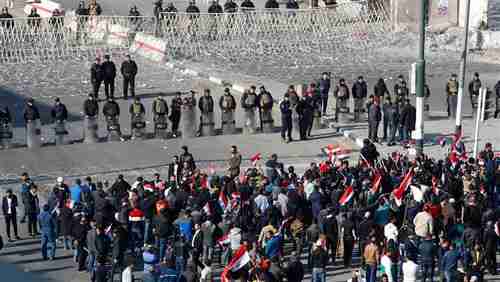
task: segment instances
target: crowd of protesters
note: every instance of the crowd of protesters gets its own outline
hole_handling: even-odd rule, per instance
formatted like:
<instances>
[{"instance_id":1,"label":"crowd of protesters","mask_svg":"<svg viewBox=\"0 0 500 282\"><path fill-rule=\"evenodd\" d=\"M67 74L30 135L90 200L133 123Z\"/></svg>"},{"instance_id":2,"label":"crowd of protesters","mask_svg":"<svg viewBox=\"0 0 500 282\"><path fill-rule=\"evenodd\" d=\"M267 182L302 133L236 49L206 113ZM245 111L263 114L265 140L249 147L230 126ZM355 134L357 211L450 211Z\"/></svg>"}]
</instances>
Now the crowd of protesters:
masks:
<instances>
[{"instance_id":1,"label":"crowd of protesters","mask_svg":"<svg viewBox=\"0 0 500 282\"><path fill-rule=\"evenodd\" d=\"M442 160L424 156L413 159L397 153L382 158L372 143L366 140L358 163L350 165L348 160L337 160L334 152L325 162L311 164L300 177L291 166L285 167L274 154L260 164L260 156L251 157L253 167L241 169L242 158L236 146L232 146L226 172L220 175L210 169L206 172L198 169L193 155L184 146L181 154L171 160L165 180L158 174L148 180L140 177L130 185L121 174L114 183L94 183L91 178L77 179L69 187L61 176L50 190L47 203L40 205L37 186L25 172L22 176L21 200L10 189L2 201L8 241L20 240L17 225L17 212L22 212L20 223L27 222L28 235L41 238L41 253L44 260L56 259L56 245L73 250L77 271L89 271L91 281L109 281L112 272L132 275L132 266L144 266L143 281L211 281L220 275L222 281L237 279L244 281L302 281L309 270L313 281L325 281L327 265L336 265L339 257L343 267L353 271L353 282L362 272L368 281L417 281L432 281L439 276L447 282L459 281L462 274L469 281L482 281L485 273L496 274L500 170L491 145L487 144L478 159L468 158L457 149L464 145L455 137L448 156Z\"/></svg>"}]
</instances>

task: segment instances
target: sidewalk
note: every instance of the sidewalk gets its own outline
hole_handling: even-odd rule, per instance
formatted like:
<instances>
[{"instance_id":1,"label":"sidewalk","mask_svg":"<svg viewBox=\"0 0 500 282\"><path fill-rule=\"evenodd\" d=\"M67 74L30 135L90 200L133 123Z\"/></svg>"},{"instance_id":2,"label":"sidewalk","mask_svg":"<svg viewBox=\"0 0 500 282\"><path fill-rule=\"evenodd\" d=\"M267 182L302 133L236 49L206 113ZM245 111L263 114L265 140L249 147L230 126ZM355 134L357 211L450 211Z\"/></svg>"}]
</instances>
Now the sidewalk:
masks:
<instances>
[{"instance_id":1,"label":"sidewalk","mask_svg":"<svg viewBox=\"0 0 500 282\"><path fill-rule=\"evenodd\" d=\"M455 121L444 117L436 117L424 122L424 153L435 158L443 158L447 153L452 140L452 136L455 128ZM487 142L491 143L494 148L500 148L500 140L498 130L500 127L500 120L491 119L480 124L480 131L478 141L478 152L482 149ZM356 123L349 125L340 125L330 124L337 129L337 131L342 133L359 147L361 147L364 139L368 137L368 125L366 121L364 122ZM474 147L475 120L469 116L463 119L462 125L463 131L463 135L462 140L467 150L468 156L472 156ZM377 143L377 148L382 155L389 154L396 151L412 155L414 147L412 144L409 150L398 145L389 147L384 143ZM381 122L379 127L378 136L380 140L383 136L383 123ZM446 144L443 148L439 143L439 140L446 137Z\"/></svg>"}]
</instances>

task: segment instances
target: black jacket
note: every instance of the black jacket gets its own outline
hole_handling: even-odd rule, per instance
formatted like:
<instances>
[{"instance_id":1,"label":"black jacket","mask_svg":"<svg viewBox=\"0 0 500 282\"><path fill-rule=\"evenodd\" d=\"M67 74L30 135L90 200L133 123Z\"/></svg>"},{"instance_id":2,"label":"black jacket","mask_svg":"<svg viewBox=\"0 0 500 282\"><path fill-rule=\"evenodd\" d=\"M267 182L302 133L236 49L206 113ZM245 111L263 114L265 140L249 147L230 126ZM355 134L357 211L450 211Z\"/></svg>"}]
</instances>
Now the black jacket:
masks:
<instances>
[{"instance_id":1,"label":"black jacket","mask_svg":"<svg viewBox=\"0 0 500 282\"><path fill-rule=\"evenodd\" d=\"M296 260L291 262L290 262L285 271L286 273L287 281L290 282L299 282L303 281L304 275L304 269L303 264L299 261L301 260Z\"/></svg>"},{"instance_id":2,"label":"black jacket","mask_svg":"<svg viewBox=\"0 0 500 282\"><path fill-rule=\"evenodd\" d=\"M386 82L378 82L374 87L374 95L379 97L383 97L385 94L390 95L390 94L385 83Z\"/></svg>"},{"instance_id":3,"label":"black jacket","mask_svg":"<svg viewBox=\"0 0 500 282\"><path fill-rule=\"evenodd\" d=\"M0 122L4 122L9 123L12 121L12 118L8 107L6 106L4 107L0 107Z\"/></svg>"},{"instance_id":4,"label":"black jacket","mask_svg":"<svg viewBox=\"0 0 500 282\"><path fill-rule=\"evenodd\" d=\"M100 64L94 63L91 68L91 82L94 83L102 81L104 78L104 73L103 66Z\"/></svg>"},{"instance_id":5,"label":"black jacket","mask_svg":"<svg viewBox=\"0 0 500 282\"><path fill-rule=\"evenodd\" d=\"M352 88L352 92L353 98L366 98L367 96L367 83L364 81L361 82L357 81L353 84Z\"/></svg>"},{"instance_id":6,"label":"black jacket","mask_svg":"<svg viewBox=\"0 0 500 282\"><path fill-rule=\"evenodd\" d=\"M103 79L106 80L114 80L114 79L116 76L116 67L114 63L110 61L107 61L102 64L103 74Z\"/></svg>"},{"instance_id":7,"label":"black jacket","mask_svg":"<svg viewBox=\"0 0 500 282\"><path fill-rule=\"evenodd\" d=\"M235 13L237 11L238 7L236 3L231 1L232 2L226 2L224 5L224 12L227 13Z\"/></svg>"},{"instance_id":8,"label":"black jacket","mask_svg":"<svg viewBox=\"0 0 500 282\"><path fill-rule=\"evenodd\" d=\"M381 109L379 105L377 104L373 104L369 107L368 112L368 121L371 122L378 122L381 120L382 116Z\"/></svg>"},{"instance_id":9,"label":"black jacket","mask_svg":"<svg viewBox=\"0 0 500 282\"><path fill-rule=\"evenodd\" d=\"M17 213L16 209L18 205L17 196L13 194L11 197L12 200L11 205L11 213L14 215L18 214ZM4 215L7 215L8 213L8 198L9 197L5 196L2 201L2 210Z\"/></svg>"},{"instance_id":10,"label":"black jacket","mask_svg":"<svg viewBox=\"0 0 500 282\"><path fill-rule=\"evenodd\" d=\"M88 116L94 117L94 116L98 115L99 107L97 100L93 99L94 100L87 99L84 103L83 110L85 115Z\"/></svg>"},{"instance_id":11,"label":"black jacket","mask_svg":"<svg viewBox=\"0 0 500 282\"><path fill-rule=\"evenodd\" d=\"M129 60L125 61L124 61L121 66L121 72L124 78L133 78L137 74L138 70L137 64L133 60L127 61Z\"/></svg>"},{"instance_id":12,"label":"black jacket","mask_svg":"<svg viewBox=\"0 0 500 282\"><path fill-rule=\"evenodd\" d=\"M222 6L217 3L213 3L208 9L208 13L212 13L221 14L223 13L223 9Z\"/></svg>"},{"instance_id":13,"label":"black jacket","mask_svg":"<svg viewBox=\"0 0 500 282\"><path fill-rule=\"evenodd\" d=\"M409 130L415 130L416 118L416 108L411 105L405 105L401 112L400 121L401 125Z\"/></svg>"},{"instance_id":14,"label":"black jacket","mask_svg":"<svg viewBox=\"0 0 500 282\"><path fill-rule=\"evenodd\" d=\"M40 119L40 115L38 109L35 105L29 106L27 105L24 112L24 116L25 122L30 121L32 121Z\"/></svg>"},{"instance_id":15,"label":"black jacket","mask_svg":"<svg viewBox=\"0 0 500 282\"><path fill-rule=\"evenodd\" d=\"M34 195L30 192L28 192L27 195L27 201L25 204L25 209L28 214L38 214L40 210L39 209L39 203L38 196L36 195Z\"/></svg>"},{"instance_id":16,"label":"black jacket","mask_svg":"<svg viewBox=\"0 0 500 282\"><path fill-rule=\"evenodd\" d=\"M308 96L306 96L305 99L300 99L296 108L297 113L301 116L305 116L312 115L314 108L314 104L312 98Z\"/></svg>"},{"instance_id":17,"label":"black jacket","mask_svg":"<svg viewBox=\"0 0 500 282\"><path fill-rule=\"evenodd\" d=\"M214 111L214 103L213 98L211 95L207 96L203 95L199 100L198 105L200 112L205 113L213 113Z\"/></svg>"},{"instance_id":18,"label":"black jacket","mask_svg":"<svg viewBox=\"0 0 500 282\"><path fill-rule=\"evenodd\" d=\"M247 9L245 10L251 9L255 9L255 7L254 3L250 0L244 0L240 5L240 6L243 10Z\"/></svg>"},{"instance_id":19,"label":"black jacket","mask_svg":"<svg viewBox=\"0 0 500 282\"><path fill-rule=\"evenodd\" d=\"M279 7L279 3L275 0L270 0L266 1L265 5L265 9L278 9Z\"/></svg>"},{"instance_id":20,"label":"black jacket","mask_svg":"<svg viewBox=\"0 0 500 282\"><path fill-rule=\"evenodd\" d=\"M68 116L68 112L66 107L64 104L60 103L58 105L57 103L51 111L51 116L54 121L63 121L67 120Z\"/></svg>"},{"instance_id":21,"label":"black jacket","mask_svg":"<svg viewBox=\"0 0 500 282\"><path fill-rule=\"evenodd\" d=\"M280 109L282 118L287 119L292 117L292 111L290 101L285 101L285 100L280 103Z\"/></svg>"},{"instance_id":22,"label":"black jacket","mask_svg":"<svg viewBox=\"0 0 500 282\"><path fill-rule=\"evenodd\" d=\"M118 103L114 102L116 101L109 102L111 101L107 101L103 108L103 112L104 116L119 116L120 114L120 109Z\"/></svg>"},{"instance_id":23,"label":"black jacket","mask_svg":"<svg viewBox=\"0 0 500 282\"><path fill-rule=\"evenodd\" d=\"M286 9L299 9L299 6L298 2L294 1L288 1L286 4Z\"/></svg>"},{"instance_id":24,"label":"black jacket","mask_svg":"<svg viewBox=\"0 0 500 282\"><path fill-rule=\"evenodd\" d=\"M321 247L317 247L317 248L312 250L311 255L311 267L314 268L325 268L328 262L328 258L329 259L327 251L325 250Z\"/></svg>"},{"instance_id":25,"label":"black jacket","mask_svg":"<svg viewBox=\"0 0 500 282\"><path fill-rule=\"evenodd\" d=\"M225 94L221 96L219 100L219 107L223 110L227 110L234 111L236 108L236 100L235 100L233 95L229 94ZM230 104L226 107L224 106L224 102L227 98L228 99L230 100Z\"/></svg>"}]
</instances>

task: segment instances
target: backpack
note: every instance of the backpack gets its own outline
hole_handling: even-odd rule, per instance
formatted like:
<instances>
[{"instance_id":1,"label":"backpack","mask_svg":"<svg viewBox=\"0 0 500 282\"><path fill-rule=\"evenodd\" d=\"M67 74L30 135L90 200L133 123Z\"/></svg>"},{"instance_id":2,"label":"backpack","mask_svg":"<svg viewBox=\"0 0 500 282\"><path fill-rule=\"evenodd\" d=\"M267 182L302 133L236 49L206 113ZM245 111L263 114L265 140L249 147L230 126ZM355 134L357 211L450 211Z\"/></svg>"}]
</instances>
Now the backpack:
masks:
<instances>
[{"instance_id":1,"label":"backpack","mask_svg":"<svg viewBox=\"0 0 500 282\"><path fill-rule=\"evenodd\" d=\"M158 114L165 114L167 111L167 106L165 101L163 100L157 100L155 106L155 112Z\"/></svg>"}]
</instances>

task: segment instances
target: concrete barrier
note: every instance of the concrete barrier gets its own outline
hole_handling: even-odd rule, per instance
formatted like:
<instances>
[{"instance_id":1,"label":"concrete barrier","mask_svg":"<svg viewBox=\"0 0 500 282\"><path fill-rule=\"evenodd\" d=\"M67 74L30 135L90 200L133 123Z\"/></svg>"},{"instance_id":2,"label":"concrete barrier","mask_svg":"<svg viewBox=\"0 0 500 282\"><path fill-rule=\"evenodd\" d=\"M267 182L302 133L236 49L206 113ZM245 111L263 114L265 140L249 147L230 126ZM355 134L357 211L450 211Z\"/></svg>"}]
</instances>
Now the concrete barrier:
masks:
<instances>
[{"instance_id":1,"label":"concrete barrier","mask_svg":"<svg viewBox=\"0 0 500 282\"><path fill-rule=\"evenodd\" d=\"M120 141L121 139L121 130L118 117L106 117L107 124L108 136L107 135L108 142Z\"/></svg>"},{"instance_id":2,"label":"concrete barrier","mask_svg":"<svg viewBox=\"0 0 500 282\"><path fill-rule=\"evenodd\" d=\"M166 115L159 115L154 118L154 134L155 138L166 139L167 137L168 122L167 119Z\"/></svg>"},{"instance_id":3,"label":"concrete barrier","mask_svg":"<svg viewBox=\"0 0 500 282\"><path fill-rule=\"evenodd\" d=\"M12 127L11 123L4 123L0 124L0 149L6 149L10 148L12 137L13 139L13 134Z\"/></svg>"},{"instance_id":4,"label":"concrete barrier","mask_svg":"<svg viewBox=\"0 0 500 282\"><path fill-rule=\"evenodd\" d=\"M201 113L200 120L201 136L214 136L215 134L215 130L214 113L212 112L208 112L206 113Z\"/></svg>"},{"instance_id":5,"label":"concrete barrier","mask_svg":"<svg viewBox=\"0 0 500 282\"><path fill-rule=\"evenodd\" d=\"M222 132L224 135L228 135L235 134L236 130L236 124L234 116L235 111L222 111L221 114L221 120L222 124L221 129L222 127Z\"/></svg>"},{"instance_id":6,"label":"concrete barrier","mask_svg":"<svg viewBox=\"0 0 500 282\"><path fill-rule=\"evenodd\" d=\"M63 8L61 4L56 2L44 0L43 0L39 3L30 3L26 5L25 4L24 11L26 15L30 14L32 8L36 8L38 14L43 18L48 18L52 16L53 12L53 11L57 9L58 11L63 12Z\"/></svg>"},{"instance_id":7,"label":"concrete barrier","mask_svg":"<svg viewBox=\"0 0 500 282\"><path fill-rule=\"evenodd\" d=\"M64 121L59 121L54 124L55 140L56 145L64 145L65 143L65 138L64 138L68 133L66 129L66 122Z\"/></svg>"},{"instance_id":8,"label":"concrete barrier","mask_svg":"<svg viewBox=\"0 0 500 282\"><path fill-rule=\"evenodd\" d=\"M196 114L194 108L194 106L183 105L181 115L181 119L182 137L183 139L192 138L196 136L196 130L195 126Z\"/></svg>"},{"instance_id":9,"label":"concrete barrier","mask_svg":"<svg viewBox=\"0 0 500 282\"><path fill-rule=\"evenodd\" d=\"M26 125L26 136L27 144L28 148L34 148L32 149L40 148L42 144L41 139L41 137L40 120L37 120L33 121L28 121Z\"/></svg>"},{"instance_id":10,"label":"concrete barrier","mask_svg":"<svg viewBox=\"0 0 500 282\"><path fill-rule=\"evenodd\" d=\"M162 62L165 60L166 52L166 45L167 47L166 41L163 40L154 36L142 33L137 33L133 42L130 48L130 52L141 56L156 62Z\"/></svg>"},{"instance_id":11,"label":"concrete barrier","mask_svg":"<svg viewBox=\"0 0 500 282\"><path fill-rule=\"evenodd\" d=\"M245 110L244 113L244 119L243 130L243 134L255 134L256 130L256 124L255 113L255 109L250 109L252 110Z\"/></svg>"},{"instance_id":12,"label":"concrete barrier","mask_svg":"<svg viewBox=\"0 0 500 282\"><path fill-rule=\"evenodd\" d=\"M92 144L93 143L97 143L98 141L98 125L97 118L95 117L85 117L84 122L84 143Z\"/></svg>"}]
</instances>

